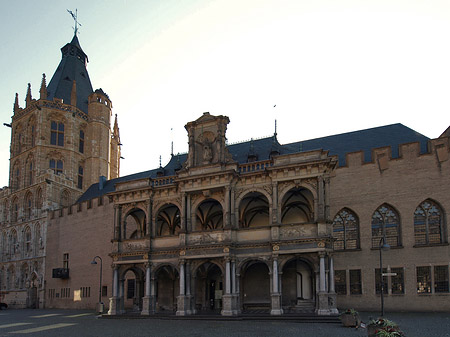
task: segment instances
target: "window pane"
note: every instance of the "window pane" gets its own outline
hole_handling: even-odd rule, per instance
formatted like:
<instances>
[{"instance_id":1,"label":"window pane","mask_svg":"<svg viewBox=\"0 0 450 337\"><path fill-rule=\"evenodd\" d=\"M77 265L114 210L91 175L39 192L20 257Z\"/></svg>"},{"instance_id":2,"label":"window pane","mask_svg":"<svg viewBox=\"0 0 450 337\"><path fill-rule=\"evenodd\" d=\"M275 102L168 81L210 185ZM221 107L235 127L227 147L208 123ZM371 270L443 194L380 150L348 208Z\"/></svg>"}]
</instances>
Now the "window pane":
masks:
<instances>
[{"instance_id":1,"label":"window pane","mask_svg":"<svg viewBox=\"0 0 450 337\"><path fill-rule=\"evenodd\" d=\"M57 135L55 131L54 133L52 130L51 135L51 139L50 141L51 145L56 145L56 139Z\"/></svg>"},{"instance_id":2,"label":"window pane","mask_svg":"<svg viewBox=\"0 0 450 337\"><path fill-rule=\"evenodd\" d=\"M380 294L381 292L380 273L380 269L378 268L376 269L375 270L375 278L376 294ZM383 276L383 293L386 294L388 293L388 288L387 277L385 276ZM386 273L388 269L384 268L383 268L383 273Z\"/></svg>"},{"instance_id":3,"label":"window pane","mask_svg":"<svg viewBox=\"0 0 450 337\"><path fill-rule=\"evenodd\" d=\"M402 268L392 268L390 272L398 274L395 276L391 276L391 280L392 294L404 294L404 269Z\"/></svg>"},{"instance_id":4,"label":"window pane","mask_svg":"<svg viewBox=\"0 0 450 337\"><path fill-rule=\"evenodd\" d=\"M449 292L449 279L448 266L436 266L434 267L435 291L436 293L447 292Z\"/></svg>"},{"instance_id":5,"label":"window pane","mask_svg":"<svg viewBox=\"0 0 450 337\"><path fill-rule=\"evenodd\" d=\"M51 121L51 130L57 130L57 123L55 121Z\"/></svg>"},{"instance_id":6,"label":"window pane","mask_svg":"<svg viewBox=\"0 0 450 337\"><path fill-rule=\"evenodd\" d=\"M359 270L351 270L349 271L350 277L350 294L362 294L361 274L361 270L357 269Z\"/></svg>"},{"instance_id":7,"label":"window pane","mask_svg":"<svg viewBox=\"0 0 450 337\"><path fill-rule=\"evenodd\" d=\"M345 295L347 294L346 285L346 271L344 270L336 270L335 273L335 289L336 293L341 295Z\"/></svg>"},{"instance_id":8,"label":"window pane","mask_svg":"<svg viewBox=\"0 0 450 337\"><path fill-rule=\"evenodd\" d=\"M431 268L426 266L422 267L418 267L416 268L417 278L417 292L420 293L431 293Z\"/></svg>"}]
</instances>

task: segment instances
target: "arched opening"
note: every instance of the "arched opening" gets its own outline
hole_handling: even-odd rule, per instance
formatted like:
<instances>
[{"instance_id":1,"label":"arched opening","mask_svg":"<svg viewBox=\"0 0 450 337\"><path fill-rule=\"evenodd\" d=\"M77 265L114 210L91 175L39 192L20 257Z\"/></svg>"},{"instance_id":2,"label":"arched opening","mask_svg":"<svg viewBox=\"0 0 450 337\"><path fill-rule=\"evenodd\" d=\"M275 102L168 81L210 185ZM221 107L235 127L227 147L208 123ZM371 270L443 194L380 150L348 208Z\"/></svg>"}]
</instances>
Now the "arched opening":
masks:
<instances>
[{"instance_id":1,"label":"arched opening","mask_svg":"<svg viewBox=\"0 0 450 337\"><path fill-rule=\"evenodd\" d=\"M302 187L293 188L286 193L282 200L281 217L281 223L284 224L305 223L312 222L314 218L314 198L311 192L307 189Z\"/></svg>"},{"instance_id":2,"label":"arched opening","mask_svg":"<svg viewBox=\"0 0 450 337\"><path fill-rule=\"evenodd\" d=\"M262 193L256 192L251 192L246 195L242 200L239 206L239 226L242 228L269 226L269 203L266 197Z\"/></svg>"},{"instance_id":3,"label":"arched opening","mask_svg":"<svg viewBox=\"0 0 450 337\"><path fill-rule=\"evenodd\" d=\"M242 284L241 301L244 311L261 310L269 311L271 307L270 286L269 268L266 264L260 261L249 261L243 266L241 274L242 280Z\"/></svg>"},{"instance_id":4,"label":"arched opening","mask_svg":"<svg viewBox=\"0 0 450 337\"><path fill-rule=\"evenodd\" d=\"M214 263L207 262L198 267L195 277L195 307L198 312L206 311L219 313L222 308L223 284L223 277L221 269Z\"/></svg>"},{"instance_id":5,"label":"arched opening","mask_svg":"<svg viewBox=\"0 0 450 337\"><path fill-rule=\"evenodd\" d=\"M169 204L162 207L157 214L156 221L156 235L159 236L177 235L179 233L181 221L180 216L180 211L178 207L173 204Z\"/></svg>"},{"instance_id":6,"label":"arched opening","mask_svg":"<svg viewBox=\"0 0 450 337\"><path fill-rule=\"evenodd\" d=\"M157 270L155 274L156 280L156 312L175 312L177 309L177 297L179 293L179 273L172 265L166 265L161 267Z\"/></svg>"},{"instance_id":7,"label":"arched opening","mask_svg":"<svg viewBox=\"0 0 450 337\"><path fill-rule=\"evenodd\" d=\"M30 288L28 289L27 306L29 308L35 309L38 308L38 278L37 273L33 272L31 277Z\"/></svg>"},{"instance_id":8,"label":"arched opening","mask_svg":"<svg viewBox=\"0 0 450 337\"><path fill-rule=\"evenodd\" d=\"M312 312L314 309L314 290L313 273L308 263L300 259L293 259L284 266L282 276L282 304L284 312Z\"/></svg>"},{"instance_id":9,"label":"arched opening","mask_svg":"<svg viewBox=\"0 0 450 337\"><path fill-rule=\"evenodd\" d=\"M127 214L123 223L123 239L138 239L143 238L146 234L146 215L144 211L137 208L132 210Z\"/></svg>"},{"instance_id":10,"label":"arched opening","mask_svg":"<svg viewBox=\"0 0 450 337\"><path fill-rule=\"evenodd\" d=\"M138 269L133 268L126 271L123 277L123 285L124 289L123 293L124 299L124 309L127 311L140 312L142 309L142 299L144 292L144 284L143 273Z\"/></svg>"},{"instance_id":11,"label":"arched opening","mask_svg":"<svg viewBox=\"0 0 450 337\"><path fill-rule=\"evenodd\" d=\"M210 230L219 229L223 228L223 211L222 206L217 200L211 199L207 199L200 204L197 208L196 213L196 224L197 230Z\"/></svg>"}]
</instances>

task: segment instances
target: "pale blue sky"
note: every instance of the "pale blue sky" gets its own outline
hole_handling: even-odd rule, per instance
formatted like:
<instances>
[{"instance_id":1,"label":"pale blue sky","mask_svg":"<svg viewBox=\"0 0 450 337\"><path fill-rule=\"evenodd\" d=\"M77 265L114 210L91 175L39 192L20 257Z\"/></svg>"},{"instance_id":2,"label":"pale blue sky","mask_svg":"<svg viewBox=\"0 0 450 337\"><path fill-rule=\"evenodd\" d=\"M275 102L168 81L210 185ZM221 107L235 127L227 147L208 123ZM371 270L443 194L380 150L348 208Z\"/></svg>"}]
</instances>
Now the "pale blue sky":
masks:
<instances>
[{"instance_id":1,"label":"pale blue sky","mask_svg":"<svg viewBox=\"0 0 450 337\"><path fill-rule=\"evenodd\" d=\"M400 122L431 138L438 137L450 124L450 43L450 2L433 0L208 0L173 1L169 0L61 1L2 0L0 14L0 39L2 46L0 57L0 122L10 122L15 92L19 93L20 106L24 106L27 83L31 83L33 97L38 98L42 73L46 74L49 82L61 58L60 48L73 38L73 21L66 9L77 10L81 24L79 38L81 46L89 58L88 70L94 89L101 87L113 101L113 113L118 114L124 160L121 164L121 176L157 167L161 154L163 166L169 160L172 139L175 153L187 151L186 123L199 117L205 111L229 116L231 121L227 133L229 143L271 135L274 130L274 119L278 120L278 135L281 143L285 143ZM10 128L2 127L0 131L0 186L8 185Z\"/></svg>"}]
</instances>

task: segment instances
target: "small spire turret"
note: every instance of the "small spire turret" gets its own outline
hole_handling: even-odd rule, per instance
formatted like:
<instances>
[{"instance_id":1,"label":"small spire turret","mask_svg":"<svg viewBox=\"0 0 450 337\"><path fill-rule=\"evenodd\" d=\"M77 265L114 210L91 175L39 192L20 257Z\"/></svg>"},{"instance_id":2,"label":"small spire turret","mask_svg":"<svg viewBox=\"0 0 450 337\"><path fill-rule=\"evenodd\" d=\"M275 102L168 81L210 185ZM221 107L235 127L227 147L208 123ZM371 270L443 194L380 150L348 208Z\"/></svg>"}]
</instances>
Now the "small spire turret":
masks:
<instances>
[{"instance_id":1,"label":"small spire turret","mask_svg":"<svg viewBox=\"0 0 450 337\"><path fill-rule=\"evenodd\" d=\"M18 93L15 94L15 99L13 111L15 112L19 110L20 106L19 108L18 95Z\"/></svg>"},{"instance_id":2,"label":"small spire turret","mask_svg":"<svg viewBox=\"0 0 450 337\"><path fill-rule=\"evenodd\" d=\"M26 107L28 107L31 103L32 99L31 90L31 85L32 84L28 83L27 93L25 101L26 101Z\"/></svg>"},{"instance_id":3,"label":"small spire turret","mask_svg":"<svg viewBox=\"0 0 450 337\"><path fill-rule=\"evenodd\" d=\"M47 94L46 78L45 73L43 73L42 82L41 80L40 95L40 99L47 99L48 92Z\"/></svg>"}]
</instances>

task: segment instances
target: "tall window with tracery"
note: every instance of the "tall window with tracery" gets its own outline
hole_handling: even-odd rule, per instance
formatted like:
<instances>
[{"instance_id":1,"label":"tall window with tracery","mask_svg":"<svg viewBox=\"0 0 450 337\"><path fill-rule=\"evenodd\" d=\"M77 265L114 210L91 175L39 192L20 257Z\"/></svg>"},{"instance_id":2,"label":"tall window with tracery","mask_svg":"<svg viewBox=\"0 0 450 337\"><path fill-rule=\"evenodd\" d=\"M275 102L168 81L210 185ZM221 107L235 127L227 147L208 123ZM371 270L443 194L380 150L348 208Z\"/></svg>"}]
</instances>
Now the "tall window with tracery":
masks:
<instances>
[{"instance_id":1,"label":"tall window with tracery","mask_svg":"<svg viewBox=\"0 0 450 337\"><path fill-rule=\"evenodd\" d=\"M381 239L385 236L386 238L386 242L392 247L401 246L400 233L400 225L399 216L392 206L387 204L383 204L373 213L372 218L372 248L379 248Z\"/></svg>"},{"instance_id":2,"label":"tall window with tracery","mask_svg":"<svg viewBox=\"0 0 450 337\"><path fill-rule=\"evenodd\" d=\"M83 130L80 130L79 137L79 151L80 153L84 153L84 148L85 134Z\"/></svg>"},{"instance_id":3,"label":"tall window with tracery","mask_svg":"<svg viewBox=\"0 0 450 337\"><path fill-rule=\"evenodd\" d=\"M64 123L53 121L51 121L51 134L50 141L51 145L64 146Z\"/></svg>"},{"instance_id":4,"label":"tall window with tracery","mask_svg":"<svg viewBox=\"0 0 450 337\"><path fill-rule=\"evenodd\" d=\"M359 233L359 222L358 218L355 213L348 209L344 207L335 217L333 222L333 226L334 248L336 250L349 250L356 249L360 248Z\"/></svg>"},{"instance_id":5,"label":"tall window with tracery","mask_svg":"<svg viewBox=\"0 0 450 337\"><path fill-rule=\"evenodd\" d=\"M443 243L443 220L441 208L434 202L430 200L426 200L419 205L416 209L414 213L414 223L415 245L427 245L438 244Z\"/></svg>"},{"instance_id":6,"label":"tall window with tracery","mask_svg":"<svg viewBox=\"0 0 450 337\"><path fill-rule=\"evenodd\" d=\"M61 160L50 159L49 164L50 170L51 168L54 172L54 173L58 175L59 174L63 173L63 161Z\"/></svg>"},{"instance_id":7,"label":"tall window with tracery","mask_svg":"<svg viewBox=\"0 0 450 337\"><path fill-rule=\"evenodd\" d=\"M78 169L78 176L77 187L80 189L84 188L83 187L83 175L84 171L83 166L80 165Z\"/></svg>"}]
</instances>

